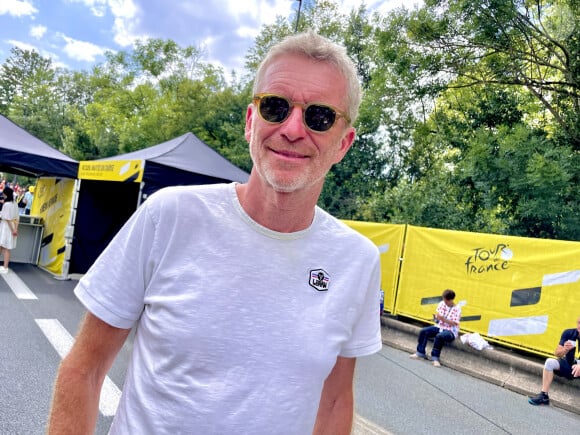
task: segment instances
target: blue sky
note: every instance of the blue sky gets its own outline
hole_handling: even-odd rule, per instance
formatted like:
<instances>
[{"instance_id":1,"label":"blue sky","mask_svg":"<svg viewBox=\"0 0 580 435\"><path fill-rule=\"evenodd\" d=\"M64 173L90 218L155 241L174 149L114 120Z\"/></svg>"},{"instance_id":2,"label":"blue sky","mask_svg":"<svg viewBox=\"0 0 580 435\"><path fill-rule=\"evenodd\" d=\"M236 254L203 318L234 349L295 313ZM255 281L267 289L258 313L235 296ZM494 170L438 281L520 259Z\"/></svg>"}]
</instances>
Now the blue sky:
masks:
<instances>
[{"instance_id":1,"label":"blue sky","mask_svg":"<svg viewBox=\"0 0 580 435\"><path fill-rule=\"evenodd\" d=\"M274 23L276 16L289 17L299 4L298 0L0 0L0 63L10 56L10 49L15 46L24 49L35 50L45 57L50 57L55 65L74 70L89 70L95 64L103 61L105 51L130 50L136 40L150 38L171 39L182 47L189 46L204 47L206 55L205 60L222 67L227 73L233 70L242 73L245 53L252 44L262 25ZM407 0L365 0L368 10L383 12L404 4L408 6L414 2ZM346 13L363 2L355 0L336 0Z\"/></svg>"}]
</instances>

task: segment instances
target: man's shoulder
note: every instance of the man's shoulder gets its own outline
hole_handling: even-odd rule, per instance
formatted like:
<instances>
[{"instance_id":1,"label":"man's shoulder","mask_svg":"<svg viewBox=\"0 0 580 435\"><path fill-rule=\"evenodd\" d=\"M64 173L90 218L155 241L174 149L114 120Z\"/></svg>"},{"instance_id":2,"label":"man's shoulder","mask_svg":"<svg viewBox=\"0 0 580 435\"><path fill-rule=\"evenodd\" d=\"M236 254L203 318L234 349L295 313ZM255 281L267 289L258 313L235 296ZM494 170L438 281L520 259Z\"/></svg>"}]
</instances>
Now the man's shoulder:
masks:
<instances>
[{"instance_id":1,"label":"man's shoulder","mask_svg":"<svg viewBox=\"0 0 580 435\"><path fill-rule=\"evenodd\" d=\"M579 334L576 328L571 328L569 329L565 329L562 333L562 337L565 339L577 340Z\"/></svg>"},{"instance_id":2,"label":"man's shoulder","mask_svg":"<svg viewBox=\"0 0 580 435\"><path fill-rule=\"evenodd\" d=\"M361 249L370 250L378 253L378 248L370 239L359 232L355 230L339 219L331 215L327 212L319 208L319 213L324 227L332 237L334 240L338 240L342 243L351 243L360 246Z\"/></svg>"},{"instance_id":3,"label":"man's shoulder","mask_svg":"<svg viewBox=\"0 0 580 435\"><path fill-rule=\"evenodd\" d=\"M210 185L180 186L172 186L163 188L150 195L141 207L155 219L153 220L166 219L173 221L188 217L192 218L213 209L218 209L224 204L228 203L227 198L231 188L231 184L214 184Z\"/></svg>"},{"instance_id":4,"label":"man's shoulder","mask_svg":"<svg viewBox=\"0 0 580 435\"><path fill-rule=\"evenodd\" d=\"M155 204L156 203L163 203L169 201L177 201L192 200L196 198L203 200L207 198L212 198L219 196L226 195L230 184L209 184L207 185L170 186L160 189L152 194L145 203Z\"/></svg>"}]
</instances>

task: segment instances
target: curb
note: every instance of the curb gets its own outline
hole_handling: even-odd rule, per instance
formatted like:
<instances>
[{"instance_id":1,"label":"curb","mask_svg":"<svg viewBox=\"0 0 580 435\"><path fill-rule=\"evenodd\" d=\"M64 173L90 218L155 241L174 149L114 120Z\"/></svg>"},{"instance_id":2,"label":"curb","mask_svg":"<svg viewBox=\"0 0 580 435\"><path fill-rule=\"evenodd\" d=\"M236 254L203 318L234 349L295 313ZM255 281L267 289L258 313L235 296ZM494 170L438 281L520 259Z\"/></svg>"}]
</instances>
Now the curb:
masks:
<instances>
[{"instance_id":1,"label":"curb","mask_svg":"<svg viewBox=\"0 0 580 435\"><path fill-rule=\"evenodd\" d=\"M486 349L482 351L476 350L457 339L450 344L446 345L442 353L441 361L442 365L527 396L535 395L540 391L542 379L543 363L530 357L515 354L508 350L501 348ZM383 344L411 353L416 350L417 338L421 327L414 325L383 315L381 319ZM580 415L580 382L575 382L555 376L554 381L550 389L550 403L555 406Z\"/></svg>"}]
</instances>

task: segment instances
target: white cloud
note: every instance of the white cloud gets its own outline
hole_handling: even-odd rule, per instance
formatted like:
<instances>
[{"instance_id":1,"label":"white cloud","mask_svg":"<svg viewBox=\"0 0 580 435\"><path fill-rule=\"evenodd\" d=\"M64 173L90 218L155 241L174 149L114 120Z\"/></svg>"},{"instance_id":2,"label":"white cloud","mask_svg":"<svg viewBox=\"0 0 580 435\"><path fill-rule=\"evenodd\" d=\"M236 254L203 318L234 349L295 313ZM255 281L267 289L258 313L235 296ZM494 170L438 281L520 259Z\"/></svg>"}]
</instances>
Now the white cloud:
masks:
<instances>
[{"instance_id":1,"label":"white cloud","mask_svg":"<svg viewBox=\"0 0 580 435\"><path fill-rule=\"evenodd\" d=\"M133 0L109 0L109 5L111 9L111 12L115 18L113 30L114 34L114 41L122 47L126 47L134 44L135 40L145 38L145 35L138 34L136 31L139 23L139 10Z\"/></svg>"},{"instance_id":2,"label":"white cloud","mask_svg":"<svg viewBox=\"0 0 580 435\"><path fill-rule=\"evenodd\" d=\"M0 0L0 15L6 15L6 14L19 17L22 16L27 16L34 15L38 10L34 6L29 0Z\"/></svg>"},{"instance_id":3,"label":"white cloud","mask_svg":"<svg viewBox=\"0 0 580 435\"><path fill-rule=\"evenodd\" d=\"M64 64L59 60L59 56L53 52L45 50L40 49L37 47L31 44L16 40L9 40L8 43L22 50L29 51L33 51L39 53L43 58L47 58L51 59L53 68L57 68L59 67L69 69L68 65Z\"/></svg>"},{"instance_id":4,"label":"white cloud","mask_svg":"<svg viewBox=\"0 0 580 435\"><path fill-rule=\"evenodd\" d=\"M104 48L89 42L76 40L60 33L59 35L66 43L63 50L70 58L80 61L95 62L97 57L103 55L107 50Z\"/></svg>"},{"instance_id":5,"label":"white cloud","mask_svg":"<svg viewBox=\"0 0 580 435\"><path fill-rule=\"evenodd\" d=\"M83 4L89 8L94 16L98 17L102 17L105 15L107 6L107 0L68 0L69 2L74 3L79 3Z\"/></svg>"},{"instance_id":6,"label":"white cloud","mask_svg":"<svg viewBox=\"0 0 580 435\"><path fill-rule=\"evenodd\" d=\"M257 31L255 28L246 26L237 27L236 34L242 38L253 38L257 36Z\"/></svg>"},{"instance_id":7,"label":"white cloud","mask_svg":"<svg viewBox=\"0 0 580 435\"><path fill-rule=\"evenodd\" d=\"M136 5L133 0L109 0L108 3L112 13L115 17L122 18L134 18L137 14L138 9Z\"/></svg>"},{"instance_id":8,"label":"white cloud","mask_svg":"<svg viewBox=\"0 0 580 435\"><path fill-rule=\"evenodd\" d=\"M255 11L256 13L257 6L255 1L249 1L229 0L225 0L225 5L223 6L223 10L228 12L234 15L239 15L245 13L249 13L255 17L256 16Z\"/></svg>"},{"instance_id":9,"label":"white cloud","mask_svg":"<svg viewBox=\"0 0 580 435\"><path fill-rule=\"evenodd\" d=\"M227 13L235 17L239 17L245 15L250 16L261 23L273 23L277 15L289 16L296 2L289 0L275 0L275 2L263 0L250 0L246 1L234 0L224 0L225 4L223 8L224 13Z\"/></svg>"},{"instance_id":10,"label":"white cloud","mask_svg":"<svg viewBox=\"0 0 580 435\"><path fill-rule=\"evenodd\" d=\"M29 34L35 39L41 39L47 31L47 27L42 25L33 25L35 26L31 26Z\"/></svg>"},{"instance_id":11,"label":"white cloud","mask_svg":"<svg viewBox=\"0 0 580 435\"><path fill-rule=\"evenodd\" d=\"M39 52L39 50L34 46L30 44L21 41L15 40L10 40L7 42L11 45L21 49L21 50L28 51L34 51Z\"/></svg>"},{"instance_id":12,"label":"white cloud","mask_svg":"<svg viewBox=\"0 0 580 435\"><path fill-rule=\"evenodd\" d=\"M113 37L111 43L122 49L132 48L138 40L144 41L151 37L169 39L173 40L182 46L191 45L200 46L204 48L209 61L221 66L226 70L243 68L245 54L263 25L273 24L278 16L289 18L293 17L298 7L297 0L170 0L167 4L158 0L63 0L61 1L82 5L91 11L92 15L99 18L99 36ZM75 33L74 37L82 40L66 39L60 35L67 43L63 50L72 58L90 62L105 52L104 48L86 41L92 41L89 36L85 37ZM376 11L383 13L388 9L420 0L364 0L370 13ZM340 10L346 14L361 4L361 0L336 0ZM18 0L0 0L2 4L7 1L13 2Z\"/></svg>"}]
</instances>

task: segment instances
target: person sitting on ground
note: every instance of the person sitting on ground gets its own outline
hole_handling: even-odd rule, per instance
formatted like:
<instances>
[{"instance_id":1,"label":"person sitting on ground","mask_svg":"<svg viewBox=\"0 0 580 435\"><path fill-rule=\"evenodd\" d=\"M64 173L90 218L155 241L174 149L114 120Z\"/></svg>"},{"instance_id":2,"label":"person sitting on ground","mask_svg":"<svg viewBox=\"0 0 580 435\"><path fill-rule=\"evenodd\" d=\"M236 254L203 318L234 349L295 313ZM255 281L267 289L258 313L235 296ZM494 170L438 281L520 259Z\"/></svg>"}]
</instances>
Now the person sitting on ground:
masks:
<instances>
[{"instance_id":1,"label":"person sitting on ground","mask_svg":"<svg viewBox=\"0 0 580 435\"><path fill-rule=\"evenodd\" d=\"M557 358L549 358L545 361L542 378L542 391L535 396L528 398L528 402L533 405L549 405L549 399L548 392L552 383L555 375L572 380L580 377L580 365L578 360L575 356L580 332L580 315L577 320L576 328L566 329L562 332L559 343L554 353Z\"/></svg>"},{"instance_id":2,"label":"person sitting on ground","mask_svg":"<svg viewBox=\"0 0 580 435\"><path fill-rule=\"evenodd\" d=\"M458 336L461 313L461 306L454 304L455 292L450 289L446 289L442 295L442 300L438 305L434 316L436 324L421 329L418 339L417 351L409 356L413 359L427 359L426 352L427 341L434 336L434 342L431 354L431 359L434 367L440 367L440 354L445 343L450 343Z\"/></svg>"}]
</instances>

